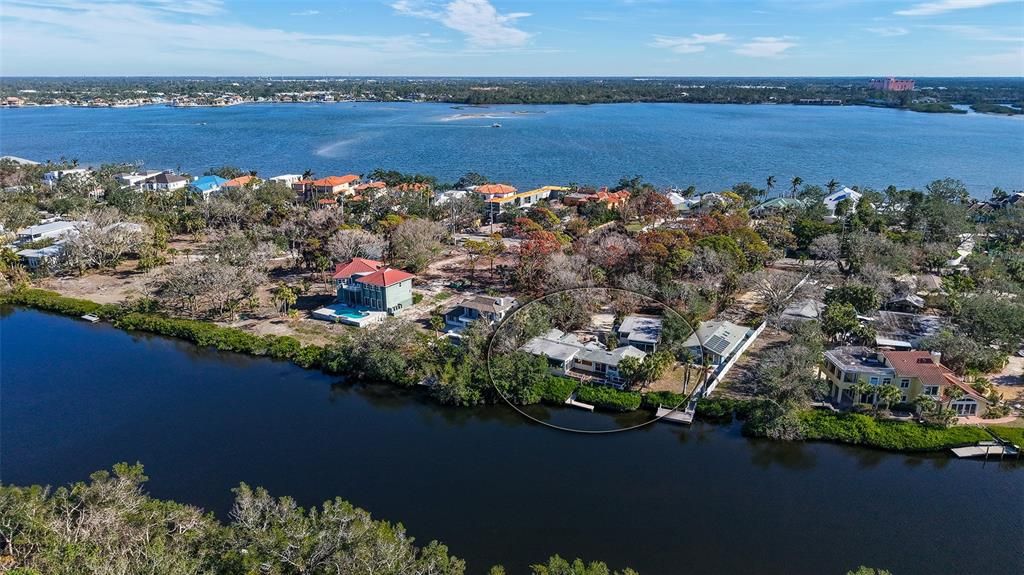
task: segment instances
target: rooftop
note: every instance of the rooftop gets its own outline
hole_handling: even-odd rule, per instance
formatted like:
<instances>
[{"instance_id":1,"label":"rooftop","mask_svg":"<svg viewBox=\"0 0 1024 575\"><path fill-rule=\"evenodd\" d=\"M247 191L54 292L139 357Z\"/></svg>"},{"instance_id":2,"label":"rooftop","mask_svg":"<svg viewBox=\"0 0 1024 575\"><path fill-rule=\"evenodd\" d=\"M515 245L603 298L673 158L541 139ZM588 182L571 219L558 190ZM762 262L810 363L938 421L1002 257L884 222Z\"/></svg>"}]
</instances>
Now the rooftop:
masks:
<instances>
[{"instance_id":1,"label":"rooftop","mask_svg":"<svg viewBox=\"0 0 1024 575\"><path fill-rule=\"evenodd\" d=\"M481 295L478 295L459 304L462 308L473 309L481 312L492 313L500 313L501 311L509 309L515 305L515 299L509 297L499 298Z\"/></svg>"},{"instance_id":2,"label":"rooftop","mask_svg":"<svg viewBox=\"0 0 1024 575\"><path fill-rule=\"evenodd\" d=\"M255 176L249 175L245 175L235 178L231 179L223 183L223 187L241 187L246 185L255 180Z\"/></svg>"},{"instance_id":3,"label":"rooftop","mask_svg":"<svg viewBox=\"0 0 1024 575\"><path fill-rule=\"evenodd\" d=\"M336 264L335 272L332 277L335 279L346 279L356 274L368 274L376 271L385 265L379 261L362 258L353 258L347 262Z\"/></svg>"},{"instance_id":4,"label":"rooftop","mask_svg":"<svg viewBox=\"0 0 1024 575\"><path fill-rule=\"evenodd\" d=\"M357 278L356 281L360 283L382 287L388 287L413 278L415 275L401 270L385 267L367 275Z\"/></svg>"},{"instance_id":5,"label":"rooftop","mask_svg":"<svg viewBox=\"0 0 1024 575\"><path fill-rule=\"evenodd\" d=\"M513 194L518 190L514 187L507 184L486 184L475 187L474 189L475 192L485 195Z\"/></svg>"},{"instance_id":6,"label":"rooftop","mask_svg":"<svg viewBox=\"0 0 1024 575\"><path fill-rule=\"evenodd\" d=\"M490 203L497 203L499 204L509 202L514 200L544 193L549 193L552 191L567 191L568 188L561 186L544 186L539 188L516 194L494 198L487 200ZM505 186L514 192L516 190L510 186ZM481 192L484 193L496 193L494 192ZM477 191L479 192L480 188L478 186Z\"/></svg>"},{"instance_id":7,"label":"rooftop","mask_svg":"<svg viewBox=\"0 0 1024 575\"><path fill-rule=\"evenodd\" d=\"M629 340L644 343L656 344L661 338L663 319L660 317L636 315L630 315L624 318L618 329L619 333L628 337Z\"/></svg>"},{"instance_id":8,"label":"rooftop","mask_svg":"<svg viewBox=\"0 0 1024 575\"><path fill-rule=\"evenodd\" d=\"M700 346L716 354L724 357L730 355L751 330L749 328L727 321L707 321L700 324L695 333L691 334L684 344L687 348Z\"/></svg>"},{"instance_id":9,"label":"rooftop","mask_svg":"<svg viewBox=\"0 0 1024 575\"><path fill-rule=\"evenodd\" d=\"M72 229L82 222L70 221L57 221L28 227L19 231L17 235L33 236L43 234L48 234Z\"/></svg>"},{"instance_id":10,"label":"rooftop","mask_svg":"<svg viewBox=\"0 0 1024 575\"><path fill-rule=\"evenodd\" d=\"M844 346L825 351L824 354L827 359L845 371L849 370L890 376L894 375L893 369L889 367L880 359L876 351L863 346Z\"/></svg>"},{"instance_id":11,"label":"rooftop","mask_svg":"<svg viewBox=\"0 0 1024 575\"><path fill-rule=\"evenodd\" d=\"M349 174L342 176L330 176L320 179L318 179L312 182L315 186L327 186L331 187L349 184L359 179L359 176Z\"/></svg>"}]
</instances>

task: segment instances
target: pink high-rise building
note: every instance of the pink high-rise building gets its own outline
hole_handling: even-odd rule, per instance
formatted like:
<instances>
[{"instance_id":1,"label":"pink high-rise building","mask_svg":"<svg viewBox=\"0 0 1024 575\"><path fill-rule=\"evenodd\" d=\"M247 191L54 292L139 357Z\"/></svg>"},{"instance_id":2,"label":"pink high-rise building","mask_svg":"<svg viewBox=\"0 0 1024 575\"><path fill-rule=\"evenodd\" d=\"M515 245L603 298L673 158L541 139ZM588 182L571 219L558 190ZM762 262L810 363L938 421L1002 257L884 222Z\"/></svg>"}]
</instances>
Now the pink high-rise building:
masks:
<instances>
[{"instance_id":1,"label":"pink high-rise building","mask_svg":"<svg viewBox=\"0 0 1024 575\"><path fill-rule=\"evenodd\" d=\"M915 80L906 80L889 77L891 78L879 79L872 79L868 85L873 89L893 92L908 91L913 91L915 88Z\"/></svg>"}]
</instances>

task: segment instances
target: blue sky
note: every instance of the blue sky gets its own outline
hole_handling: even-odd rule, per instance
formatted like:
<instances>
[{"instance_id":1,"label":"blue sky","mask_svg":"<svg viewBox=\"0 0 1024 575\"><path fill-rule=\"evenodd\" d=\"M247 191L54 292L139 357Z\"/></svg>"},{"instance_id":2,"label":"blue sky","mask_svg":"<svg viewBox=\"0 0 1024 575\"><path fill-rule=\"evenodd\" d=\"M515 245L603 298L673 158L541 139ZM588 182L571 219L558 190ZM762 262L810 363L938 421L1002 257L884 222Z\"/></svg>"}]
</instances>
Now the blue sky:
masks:
<instances>
[{"instance_id":1,"label":"blue sky","mask_svg":"<svg viewBox=\"0 0 1024 575\"><path fill-rule=\"evenodd\" d=\"M807 75L1024 76L1024 0L370 0L273 2L261 0L0 0L0 75L616 75L803 76Z\"/></svg>"}]
</instances>

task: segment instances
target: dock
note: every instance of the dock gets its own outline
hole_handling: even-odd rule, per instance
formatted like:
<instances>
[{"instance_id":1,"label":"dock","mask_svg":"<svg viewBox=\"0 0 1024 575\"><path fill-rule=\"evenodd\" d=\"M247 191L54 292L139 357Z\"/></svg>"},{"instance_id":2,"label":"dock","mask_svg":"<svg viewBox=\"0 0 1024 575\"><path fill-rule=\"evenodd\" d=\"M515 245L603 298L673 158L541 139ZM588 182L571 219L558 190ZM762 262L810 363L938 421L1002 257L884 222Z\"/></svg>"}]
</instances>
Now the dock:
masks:
<instances>
[{"instance_id":1,"label":"dock","mask_svg":"<svg viewBox=\"0 0 1024 575\"><path fill-rule=\"evenodd\" d=\"M688 410L683 412L678 411L674 409L668 409L659 405L656 412L656 418L666 421L683 424L691 424L693 420L693 412Z\"/></svg>"},{"instance_id":2,"label":"dock","mask_svg":"<svg viewBox=\"0 0 1024 575\"><path fill-rule=\"evenodd\" d=\"M973 446L953 448L951 450L958 458L965 458L997 456L1002 457L1008 455L1017 457L1020 453L1020 449L1014 445L1006 444L995 441L983 441Z\"/></svg>"},{"instance_id":3,"label":"dock","mask_svg":"<svg viewBox=\"0 0 1024 575\"><path fill-rule=\"evenodd\" d=\"M582 409L593 412L595 408L593 405L581 402L576 400L576 395L577 394L573 393L566 399L565 404L574 407Z\"/></svg>"}]
</instances>

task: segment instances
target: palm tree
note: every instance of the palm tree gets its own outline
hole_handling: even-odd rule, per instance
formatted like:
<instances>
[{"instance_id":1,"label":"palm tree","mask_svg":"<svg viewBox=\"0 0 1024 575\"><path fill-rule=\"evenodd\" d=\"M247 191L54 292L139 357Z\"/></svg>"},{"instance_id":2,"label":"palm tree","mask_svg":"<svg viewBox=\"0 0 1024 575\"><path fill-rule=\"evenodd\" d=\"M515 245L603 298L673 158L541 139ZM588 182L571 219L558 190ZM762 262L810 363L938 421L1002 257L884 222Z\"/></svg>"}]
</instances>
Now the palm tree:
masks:
<instances>
[{"instance_id":1,"label":"palm tree","mask_svg":"<svg viewBox=\"0 0 1024 575\"><path fill-rule=\"evenodd\" d=\"M957 386L950 385L944 389L943 394L947 399L947 408L951 407L952 402L957 401L964 398L966 394L963 389L962 389Z\"/></svg>"},{"instance_id":2,"label":"palm tree","mask_svg":"<svg viewBox=\"0 0 1024 575\"><path fill-rule=\"evenodd\" d=\"M436 337L440 338L440 333L445 325L445 321L444 317L438 314L436 314L431 316L430 320L429 320L431 328L435 331Z\"/></svg>"},{"instance_id":3,"label":"palm tree","mask_svg":"<svg viewBox=\"0 0 1024 575\"><path fill-rule=\"evenodd\" d=\"M766 198L770 198L773 189L776 183L776 177L773 175L769 175L766 180Z\"/></svg>"},{"instance_id":4,"label":"palm tree","mask_svg":"<svg viewBox=\"0 0 1024 575\"><path fill-rule=\"evenodd\" d=\"M880 402L884 403L886 409L888 409L891 405L902 397L902 393L899 388L891 384L884 384L878 390L877 394Z\"/></svg>"},{"instance_id":5,"label":"palm tree","mask_svg":"<svg viewBox=\"0 0 1024 575\"><path fill-rule=\"evenodd\" d=\"M854 393L853 404L862 403L860 400L864 395L871 394L875 387L865 381L859 381L851 385L849 389Z\"/></svg>"},{"instance_id":6,"label":"palm tree","mask_svg":"<svg viewBox=\"0 0 1024 575\"><path fill-rule=\"evenodd\" d=\"M833 178L825 185L829 195L833 194L840 183L837 180Z\"/></svg>"},{"instance_id":7,"label":"palm tree","mask_svg":"<svg viewBox=\"0 0 1024 575\"><path fill-rule=\"evenodd\" d=\"M918 408L919 413L924 413L934 408L936 404L935 400L932 396L924 395L920 395L915 397L912 403Z\"/></svg>"},{"instance_id":8,"label":"palm tree","mask_svg":"<svg viewBox=\"0 0 1024 575\"><path fill-rule=\"evenodd\" d=\"M799 187L803 182L802 178L796 175L791 181L791 197L796 197L797 191Z\"/></svg>"}]
</instances>

